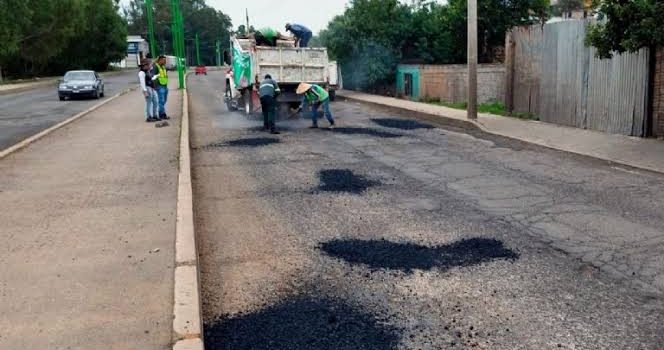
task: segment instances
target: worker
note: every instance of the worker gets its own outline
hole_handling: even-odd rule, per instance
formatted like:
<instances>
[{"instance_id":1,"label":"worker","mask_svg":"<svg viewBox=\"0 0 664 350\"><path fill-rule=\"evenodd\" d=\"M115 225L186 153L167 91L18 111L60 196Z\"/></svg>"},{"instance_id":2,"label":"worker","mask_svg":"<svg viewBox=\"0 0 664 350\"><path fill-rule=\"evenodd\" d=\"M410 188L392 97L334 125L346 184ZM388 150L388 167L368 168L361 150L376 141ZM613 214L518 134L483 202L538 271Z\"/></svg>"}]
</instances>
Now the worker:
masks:
<instances>
[{"instance_id":1,"label":"worker","mask_svg":"<svg viewBox=\"0 0 664 350\"><path fill-rule=\"evenodd\" d=\"M266 74L263 81L260 83L259 94L262 110L265 130L269 130L271 134L280 134L276 129L275 123L276 103L276 99L280 93L280 89L276 81L268 74Z\"/></svg>"},{"instance_id":2,"label":"worker","mask_svg":"<svg viewBox=\"0 0 664 350\"><path fill-rule=\"evenodd\" d=\"M151 122L158 121L158 98L157 93L154 88L155 84L154 80L150 72L151 63L149 59L143 59L140 63L140 69L138 75L140 88L146 102L145 109L145 114L146 122Z\"/></svg>"},{"instance_id":3,"label":"worker","mask_svg":"<svg viewBox=\"0 0 664 350\"><path fill-rule=\"evenodd\" d=\"M297 95L303 95L302 102L298 110L299 111L305 110L310 103L312 106L312 126L309 128L318 128L318 110L322 104L324 114L330 124L330 129L334 128L335 124L329 105L329 93L321 87L315 84L309 84L304 82L300 83L296 91Z\"/></svg>"},{"instance_id":4,"label":"worker","mask_svg":"<svg viewBox=\"0 0 664 350\"><path fill-rule=\"evenodd\" d=\"M287 23L285 27L287 31L290 31L294 35L296 39L295 43L295 47L308 47L308 44L311 39L313 35L311 30L304 26L299 24L293 24Z\"/></svg>"},{"instance_id":5,"label":"worker","mask_svg":"<svg viewBox=\"0 0 664 350\"><path fill-rule=\"evenodd\" d=\"M170 119L166 113L166 105L168 97L168 76L166 68L165 69L166 58L164 55L160 55L155 63L154 68L152 73L155 78L155 87L158 95L159 103L159 119Z\"/></svg>"},{"instance_id":6,"label":"worker","mask_svg":"<svg viewBox=\"0 0 664 350\"><path fill-rule=\"evenodd\" d=\"M277 46L277 40L280 36L279 32L274 29L269 27L265 27L258 30L254 33L254 37L256 41L256 46L269 46L273 47Z\"/></svg>"}]
</instances>

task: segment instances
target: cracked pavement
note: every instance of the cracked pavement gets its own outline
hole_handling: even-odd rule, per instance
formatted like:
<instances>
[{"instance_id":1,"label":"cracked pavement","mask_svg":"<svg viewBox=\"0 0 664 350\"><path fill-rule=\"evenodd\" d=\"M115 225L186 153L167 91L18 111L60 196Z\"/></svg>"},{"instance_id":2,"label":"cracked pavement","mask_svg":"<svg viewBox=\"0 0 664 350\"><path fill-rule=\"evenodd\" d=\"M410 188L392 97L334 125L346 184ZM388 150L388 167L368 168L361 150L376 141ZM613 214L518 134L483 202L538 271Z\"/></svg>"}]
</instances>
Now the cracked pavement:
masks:
<instances>
[{"instance_id":1,"label":"cracked pavement","mask_svg":"<svg viewBox=\"0 0 664 350\"><path fill-rule=\"evenodd\" d=\"M308 120L288 120L277 123L284 131L278 141L252 147L209 147L244 139L268 137L256 129L262 121L226 111L221 99L222 75L190 78L193 159L192 163L196 224L200 249L204 317L207 349L237 349L262 348L237 335L259 332L283 319L283 332L269 335L270 349L286 349L327 339L331 348L440 349L664 349L664 202L658 199L664 191L664 176L632 169L452 127L420 128L383 121L410 117L407 113L349 102L338 101L331 105L342 130L307 130ZM495 241L519 258L501 259L489 254L480 258L481 264L460 264L448 269L436 267L440 254L453 254L435 247L455 247L469 239ZM359 191L319 192L322 170L353 175L376 184ZM356 338L353 328L338 326L361 323L376 336L361 343L344 342L337 337ZM334 241L336 256L320 250ZM312 327L301 335L288 327ZM415 261L424 254L432 260L423 265ZM373 315L378 324L366 324L366 314ZM349 309L348 321L334 312ZM311 318L288 316L304 311ZM428 269L404 267L434 266ZM322 334L339 335L329 339Z\"/></svg>"}]
</instances>

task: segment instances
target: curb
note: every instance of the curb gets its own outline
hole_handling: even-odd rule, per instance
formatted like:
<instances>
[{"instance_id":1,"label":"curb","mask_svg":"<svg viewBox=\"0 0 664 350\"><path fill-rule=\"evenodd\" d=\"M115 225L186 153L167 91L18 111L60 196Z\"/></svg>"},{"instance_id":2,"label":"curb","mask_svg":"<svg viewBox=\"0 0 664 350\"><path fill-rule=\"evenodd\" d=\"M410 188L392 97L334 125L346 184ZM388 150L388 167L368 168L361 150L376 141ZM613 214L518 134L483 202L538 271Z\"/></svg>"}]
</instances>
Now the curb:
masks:
<instances>
[{"instance_id":1,"label":"curb","mask_svg":"<svg viewBox=\"0 0 664 350\"><path fill-rule=\"evenodd\" d=\"M73 122L94 111L104 105L132 91L137 89L137 87L132 88L128 88L98 104L91 107L53 126L27 138L1 151L0 152L0 160L15 152L26 147L42 138L63 127Z\"/></svg>"},{"instance_id":2,"label":"curb","mask_svg":"<svg viewBox=\"0 0 664 350\"><path fill-rule=\"evenodd\" d=\"M578 156L585 157L613 164L621 165L640 170L662 174L664 173L661 169L653 168L646 165L635 164L628 161L612 159L590 154L580 152L551 145L544 142L540 142L533 140L527 140L487 129L481 122L481 120L463 120L439 114L433 114L422 110L386 105L379 102L369 101L353 96L337 95L338 98L364 103L390 109L396 109L411 112L417 114L411 118L416 119L472 130L475 130L487 134L501 137L515 141L530 144L541 147ZM483 114L479 114L480 119Z\"/></svg>"},{"instance_id":3,"label":"curb","mask_svg":"<svg viewBox=\"0 0 664 350\"><path fill-rule=\"evenodd\" d=\"M199 268L193 217L193 196L192 192L189 129L188 96L185 75L185 87L183 91L180 148L180 169L178 181L177 214L175 252L174 291L173 324L173 350L204 350L202 320L201 313Z\"/></svg>"}]
</instances>

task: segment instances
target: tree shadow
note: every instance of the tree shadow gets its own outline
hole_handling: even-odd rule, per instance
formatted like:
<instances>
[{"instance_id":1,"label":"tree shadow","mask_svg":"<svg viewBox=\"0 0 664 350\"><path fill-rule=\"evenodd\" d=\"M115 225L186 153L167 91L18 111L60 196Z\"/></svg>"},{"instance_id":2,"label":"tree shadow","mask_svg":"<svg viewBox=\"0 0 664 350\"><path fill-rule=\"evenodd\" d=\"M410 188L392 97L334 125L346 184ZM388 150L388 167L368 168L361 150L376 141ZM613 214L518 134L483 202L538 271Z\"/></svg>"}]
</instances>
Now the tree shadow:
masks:
<instances>
[{"instance_id":1,"label":"tree shadow","mask_svg":"<svg viewBox=\"0 0 664 350\"><path fill-rule=\"evenodd\" d=\"M328 255L347 261L353 264L363 264L373 269L393 269L411 273L413 269L430 270L435 268L446 270L456 267L464 267L476 265L498 259L515 260L519 258L518 254L511 250L504 247L502 242L494 239L480 238L471 238L462 240L446 245L430 247L409 243L398 243L385 240L335 240L323 243L318 247Z\"/></svg>"},{"instance_id":2,"label":"tree shadow","mask_svg":"<svg viewBox=\"0 0 664 350\"><path fill-rule=\"evenodd\" d=\"M319 350L396 349L400 338L396 329L379 322L375 316L340 302L326 299L309 297L293 297L273 306L251 313L222 317L214 323L205 327L205 349L212 350L230 349L235 350L281 350L314 349Z\"/></svg>"},{"instance_id":3,"label":"tree shadow","mask_svg":"<svg viewBox=\"0 0 664 350\"><path fill-rule=\"evenodd\" d=\"M372 136L382 138L391 138L402 137L403 135L393 133L369 128L353 127L337 127L333 129L323 129L336 133L348 135L359 135Z\"/></svg>"},{"instance_id":4,"label":"tree shadow","mask_svg":"<svg viewBox=\"0 0 664 350\"><path fill-rule=\"evenodd\" d=\"M350 169L327 169L319 171L320 184L317 189L318 191L329 192L343 192L355 194L360 194L370 187L376 186L381 184L380 182L368 179L366 177L359 175L355 175Z\"/></svg>"},{"instance_id":5,"label":"tree shadow","mask_svg":"<svg viewBox=\"0 0 664 350\"><path fill-rule=\"evenodd\" d=\"M428 129L433 129L434 126L414 120L405 119L389 118L375 118L370 120L379 125L384 127L400 129L405 130Z\"/></svg>"}]
</instances>

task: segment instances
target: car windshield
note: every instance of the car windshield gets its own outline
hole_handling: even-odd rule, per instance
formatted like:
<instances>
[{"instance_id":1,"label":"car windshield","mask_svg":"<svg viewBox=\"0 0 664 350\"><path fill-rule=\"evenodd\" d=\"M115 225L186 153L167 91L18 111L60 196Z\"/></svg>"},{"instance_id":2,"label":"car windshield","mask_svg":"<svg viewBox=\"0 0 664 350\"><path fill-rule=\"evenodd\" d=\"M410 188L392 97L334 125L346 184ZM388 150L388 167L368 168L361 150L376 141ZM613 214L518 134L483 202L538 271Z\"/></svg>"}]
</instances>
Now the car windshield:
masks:
<instances>
[{"instance_id":1,"label":"car windshield","mask_svg":"<svg viewBox=\"0 0 664 350\"><path fill-rule=\"evenodd\" d=\"M65 82L66 81L79 80L95 80L95 77L93 72L68 72L64 77Z\"/></svg>"}]
</instances>

